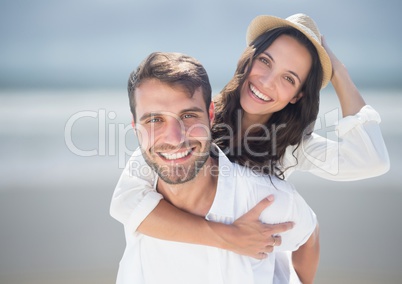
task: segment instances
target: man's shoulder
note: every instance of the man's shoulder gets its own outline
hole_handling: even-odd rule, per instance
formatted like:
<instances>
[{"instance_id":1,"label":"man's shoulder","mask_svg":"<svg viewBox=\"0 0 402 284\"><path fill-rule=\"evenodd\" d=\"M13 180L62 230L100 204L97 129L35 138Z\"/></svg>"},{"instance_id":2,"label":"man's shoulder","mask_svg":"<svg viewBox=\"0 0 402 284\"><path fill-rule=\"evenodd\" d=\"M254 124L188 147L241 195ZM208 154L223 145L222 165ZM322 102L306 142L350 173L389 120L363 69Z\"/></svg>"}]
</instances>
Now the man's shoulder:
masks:
<instances>
[{"instance_id":1,"label":"man's shoulder","mask_svg":"<svg viewBox=\"0 0 402 284\"><path fill-rule=\"evenodd\" d=\"M237 192L237 195L252 195L258 199L259 196L266 196L272 193L282 195L291 195L295 192L293 185L285 180L282 180L275 176L262 173L257 169L240 165L240 164L231 162L225 154L218 148L219 154L219 176L227 186L233 186Z\"/></svg>"},{"instance_id":2,"label":"man's shoulder","mask_svg":"<svg viewBox=\"0 0 402 284\"><path fill-rule=\"evenodd\" d=\"M277 190L288 193L293 193L295 189L291 183L285 180L280 179L274 175L270 175L262 173L251 168L247 167L234 163L233 166L233 172L236 179L240 180L252 187L255 186L262 186L265 188L269 188Z\"/></svg>"}]
</instances>

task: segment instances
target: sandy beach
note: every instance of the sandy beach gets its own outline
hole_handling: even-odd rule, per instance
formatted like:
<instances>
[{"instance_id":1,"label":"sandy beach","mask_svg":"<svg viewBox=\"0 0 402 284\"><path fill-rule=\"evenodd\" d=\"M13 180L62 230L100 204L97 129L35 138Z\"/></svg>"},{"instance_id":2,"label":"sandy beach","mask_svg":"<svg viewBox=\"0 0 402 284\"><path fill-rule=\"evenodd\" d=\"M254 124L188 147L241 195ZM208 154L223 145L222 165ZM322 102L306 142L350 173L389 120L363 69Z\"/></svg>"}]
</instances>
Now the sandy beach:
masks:
<instances>
[{"instance_id":1,"label":"sandy beach","mask_svg":"<svg viewBox=\"0 0 402 284\"><path fill-rule=\"evenodd\" d=\"M135 138L129 127L130 117L125 90L108 91L8 92L0 92L0 134L1 140L0 158L0 284L50 283L101 284L114 283L119 261L125 245L122 225L109 216L110 199L129 152L135 148ZM402 283L402 220L402 184L399 171L402 167L402 129L399 124L402 120L402 98L401 91L362 90L367 103L371 105L381 114L383 135L387 145L391 161L391 170L383 176L355 182L338 182L326 181L306 173L295 173L290 179L318 215L321 231L321 261L316 283L322 284L343 283L353 284ZM335 96L330 90L322 94L321 116L338 108Z\"/></svg>"}]
</instances>

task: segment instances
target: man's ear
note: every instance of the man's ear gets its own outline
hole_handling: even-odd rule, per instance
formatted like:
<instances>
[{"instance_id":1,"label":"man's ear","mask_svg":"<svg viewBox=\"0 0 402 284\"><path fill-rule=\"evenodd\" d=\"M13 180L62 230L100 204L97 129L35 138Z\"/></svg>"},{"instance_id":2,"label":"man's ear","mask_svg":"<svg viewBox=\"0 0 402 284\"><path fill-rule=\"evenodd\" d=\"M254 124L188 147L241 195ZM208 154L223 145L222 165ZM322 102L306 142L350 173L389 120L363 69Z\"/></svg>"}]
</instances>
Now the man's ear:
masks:
<instances>
[{"instance_id":1,"label":"man's ear","mask_svg":"<svg viewBox=\"0 0 402 284\"><path fill-rule=\"evenodd\" d=\"M134 130L135 130L135 120L133 115L132 118L131 124Z\"/></svg>"},{"instance_id":2,"label":"man's ear","mask_svg":"<svg viewBox=\"0 0 402 284\"><path fill-rule=\"evenodd\" d=\"M300 92L294 96L290 101L291 104L295 104L304 94L303 92Z\"/></svg>"},{"instance_id":3,"label":"man's ear","mask_svg":"<svg viewBox=\"0 0 402 284\"><path fill-rule=\"evenodd\" d=\"M214 102L211 101L209 108L209 116L211 127L212 125L212 124L215 118L215 111Z\"/></svg>"}]
</instances>

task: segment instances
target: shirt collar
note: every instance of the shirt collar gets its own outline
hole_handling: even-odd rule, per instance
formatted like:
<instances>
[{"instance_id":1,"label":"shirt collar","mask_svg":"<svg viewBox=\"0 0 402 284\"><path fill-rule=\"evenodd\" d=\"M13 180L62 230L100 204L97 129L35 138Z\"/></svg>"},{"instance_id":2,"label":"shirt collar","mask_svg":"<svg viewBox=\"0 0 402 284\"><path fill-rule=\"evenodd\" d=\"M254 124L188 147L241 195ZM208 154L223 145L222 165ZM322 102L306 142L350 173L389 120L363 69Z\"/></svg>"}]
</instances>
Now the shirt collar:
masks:
<instances>
[{"instance_id":1,"label":"shirt collar","mask_svg":"<svg viewBox=\"0 0 402 284\"><path fill-rule=\"evenodd\" d=\"M208 221L212 214L229 218L233 221L234 219L234 204L235 194L236 178L235 169L234 165L221 150L213 143L213 147L217 148L218 152L219 160L219 173L216 194L212 205L206 217Z\"/></svg>"}]
</instances>

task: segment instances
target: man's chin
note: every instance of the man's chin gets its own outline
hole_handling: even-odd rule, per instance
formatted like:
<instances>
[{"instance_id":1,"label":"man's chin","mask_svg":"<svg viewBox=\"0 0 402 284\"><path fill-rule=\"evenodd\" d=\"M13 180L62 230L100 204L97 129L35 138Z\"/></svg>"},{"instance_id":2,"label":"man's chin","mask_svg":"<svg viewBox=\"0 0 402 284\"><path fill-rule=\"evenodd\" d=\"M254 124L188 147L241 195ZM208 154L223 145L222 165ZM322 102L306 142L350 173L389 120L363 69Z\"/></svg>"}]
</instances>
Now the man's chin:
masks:
<instances>
[{"instance_id":1,"label":"man's chin","mask_svg":"<svg viewBox=\"0 0 402 284\"><path fill-rule=\"evenodd\" d=\"M194 179L195 177L195 175L180 177L176 175L174 176L168 176L159 174L160 179L161 179L168 184L175 185L182 184L190 181Z\"/></svg>"}]
</instances>

